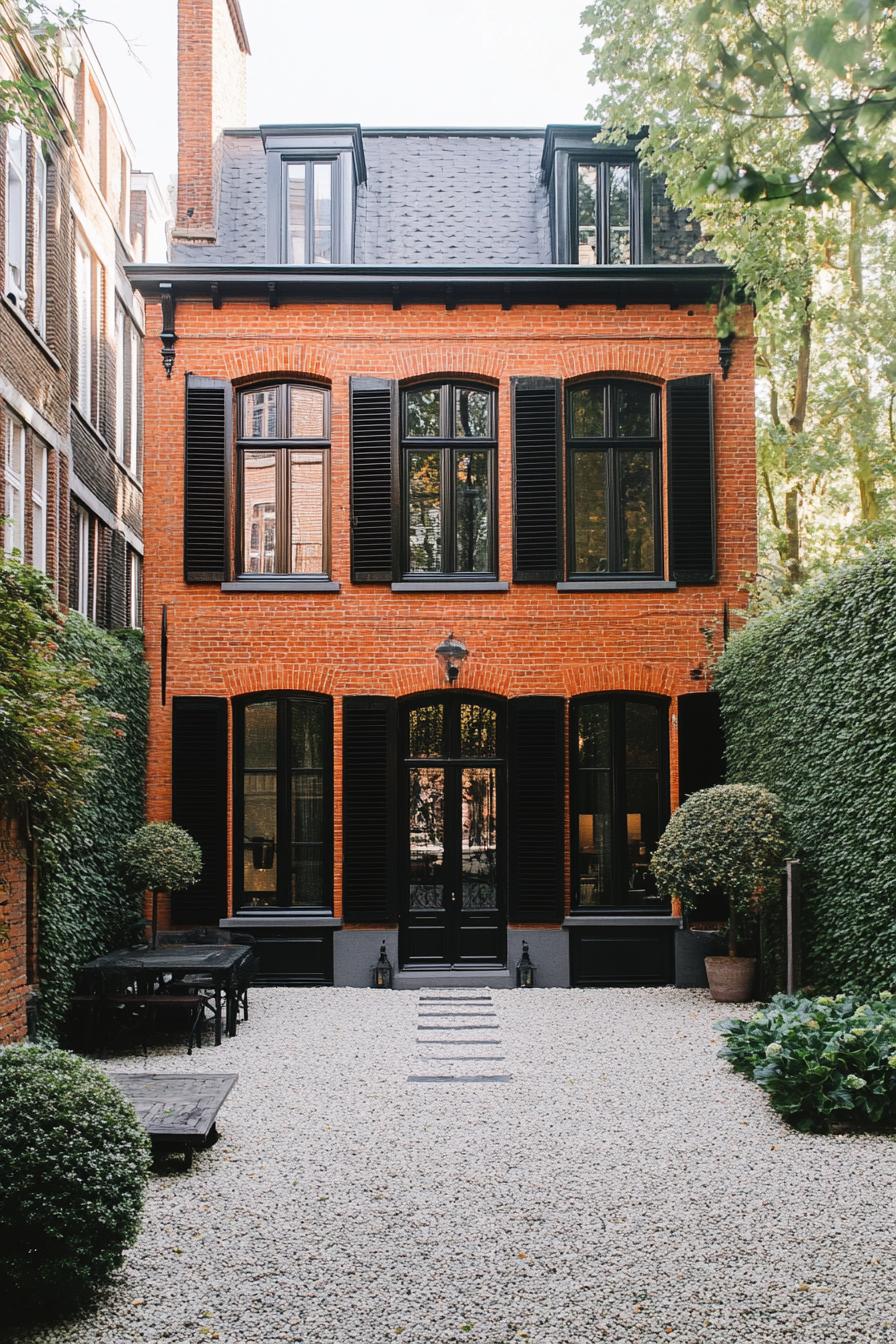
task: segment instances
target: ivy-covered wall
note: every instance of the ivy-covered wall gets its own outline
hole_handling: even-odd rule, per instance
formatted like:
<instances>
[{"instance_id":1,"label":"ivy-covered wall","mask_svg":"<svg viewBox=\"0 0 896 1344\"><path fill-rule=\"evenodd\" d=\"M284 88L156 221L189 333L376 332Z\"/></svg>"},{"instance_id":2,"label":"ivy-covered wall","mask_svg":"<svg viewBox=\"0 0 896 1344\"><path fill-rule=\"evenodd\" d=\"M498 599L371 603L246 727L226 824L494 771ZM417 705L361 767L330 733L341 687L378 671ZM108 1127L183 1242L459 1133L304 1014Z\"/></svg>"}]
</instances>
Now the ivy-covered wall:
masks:
<instances>
[{"instance_id":1,"label":"ivy-covered wall","mask_svg":"<svg viewBox=\"0 0 896 1344\"><path fill-rule=\"evenodd\" d=\"M142 635L129 630L108 634L73 613L66 618L60 638L59 656L86 664L96 684L85 695L110 715L114 731L98 734L93 744L100 757L99 767L91 778L83 799L69 820L38 836L37 848L39 872L39 930L38 949L40 996L39 1030L42 1038L53 1039L63 1024L78 969L85 961L119 944L141 911L140 894L128 890L120 872L122 843L144 821L148 677L142 654Z\"/></svg>"},{"instance_id":2,"label":"ivy-covered wall","mask_svg":"<svg viewBox=\"0 0 896 1344\"><path fill-rule=\"evenodd\" d=\"M779 609L756 618L732 638L715 672L721 698L729 781L762 783L783 798L805 872L804 944L806 981L823 989L892 987L896 974L896 550L883 548L801 591Z\"/></svg>"}]
</instances>

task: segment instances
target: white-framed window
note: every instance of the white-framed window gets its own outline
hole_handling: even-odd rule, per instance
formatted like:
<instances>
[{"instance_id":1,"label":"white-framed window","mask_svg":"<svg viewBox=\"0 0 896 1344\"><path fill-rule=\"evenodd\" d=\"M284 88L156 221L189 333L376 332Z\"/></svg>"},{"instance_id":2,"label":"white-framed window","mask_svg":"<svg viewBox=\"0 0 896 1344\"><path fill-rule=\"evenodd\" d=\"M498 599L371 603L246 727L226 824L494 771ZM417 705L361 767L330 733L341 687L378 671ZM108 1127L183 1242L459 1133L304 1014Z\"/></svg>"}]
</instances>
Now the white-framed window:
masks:
<instances>
[{"instance_id":1,"label":"white-framed window","mask_svg":"<svg viewBox=\"0 0 896 1344\"><path fill-rule=\"evenodd\" d=\"M131 628L142 629L142 558L136 550L128 549L128 624Z\"/></svg>"},{"instance_id":2,"label":"white-framed window","mask_svg":"<svg viewBox=\"0 0 896 1344\"><path fill-rule=\"evenodd\" d=\"M84 509L76 507L74 511L75 535L72 540L76 562L75 567L75 582L74 605L77 611L86 617L90 615L90 517Z\"/></svg>"},{"instance_id":3,"label":"white-framed window","mask_svg":"<svg viewBox=\"0 0 896 1344\"><path fill-rule=\"evenodd\" d=\"M34 251L34 325L41 335L46 335L47 259L47 211L48 207L47 184L47 164L40 141L35 141L34 168L34 214L35 228Z\"/></svg>"},{"instance_id":4,"label":"white-framed window","mask_svg":"<svg viewBox=\"0 0 896 1344\"><path fill-rule=\"evenodd\" d=\"M31 471L32 475L32 529L31 564L45 573L47 569L47 510L48 488L48 454L47 445L32 435Z\"/></svg>"},{"instance_id":5,"label":"white-framed window","mask_svg":"<svg viewBox=\"0 0 896 1344\"><path fill-rule=\"evenodd\" d=\"M128 435L128 427L126 421L125 392L126 382L126 362L128 347L126 340L126 322L124 310L120 304L116 304L115 315L115 440L116 456L123 461L125 457L125 446Z\"/></svg>"},{"instance_id":6,"label":"white-framed window","mask_svg":"<svg viewBox=\"0 0 896 1344\"><path fill-rule=\"evenodd\" d=\"M139 473L140 400L142 365L141 361L142 345L139 333L134 325L130 323L129 334L129 367L130 379L129 412L129 459L128 464L131 471L136 477Z\"/></svg>"},{"instance_id":7,"label":"white-framed window","mask_svg":"<svg viewBox=\"0 0 896 1344\"><path fill-rule=\"evenodd\" d=\"M7 412L5 436L5 458L4 549L7 554L17 551L20 555L24 556L24 520L25 444L25 429L23 424Z\"/></svg>"},{"instance_id":8,"label":"white-framed window","mask_svg":"<svg viewBox=\"0 0 896 1344\"><path fill-rule=\"evenodd\" d=\"M76 400L79 408L86 418L91 419L93 372L93 267L91 254L85 243L79 237L76 242L75 264L77 335L77 371Z\"/></svg>"},{"instance_id":9,"label":"white-framed window","mask_svg":"<svg viewBox=\"0 0 896 1344\"><path fill-rule=\"evenodd\" d=\"M9 297L20 307L24 308L26 288L26 256L27 134L21 125L10 122L6 128L5 236L6 244L6 266L5 289Z\"/></svg>"}]
</instances>

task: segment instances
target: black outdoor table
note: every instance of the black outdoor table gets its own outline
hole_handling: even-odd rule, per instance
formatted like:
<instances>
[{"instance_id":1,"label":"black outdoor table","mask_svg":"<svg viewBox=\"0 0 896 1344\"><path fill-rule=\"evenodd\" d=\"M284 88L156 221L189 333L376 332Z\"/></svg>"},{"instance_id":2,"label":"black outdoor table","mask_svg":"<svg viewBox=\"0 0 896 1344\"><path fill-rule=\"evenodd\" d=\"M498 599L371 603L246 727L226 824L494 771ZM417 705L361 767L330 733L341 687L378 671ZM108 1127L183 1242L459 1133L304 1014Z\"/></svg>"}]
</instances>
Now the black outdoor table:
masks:
<instances>
[{"instance_id":1,"label":"black outdoor table","mask_svg":"<svg viewBox=\"0 0 896 1344\"><path fill-rule=\"evenodd\" d=\"M154 949L149 947L118 950L96 958L83 966L81 971L97 978L100 996L104 993L103 978L114 975L119 980L124 976L130 976L135 980L156 980L166 974L181 976L193 974L206 976L213 982L215 997L215 1045L221 1045L221 1000L223 994L227 1009L227 1032L229 1036L236 1036L237 971L252 954L251 946L240 944L167 944Z\"/></svg>"},{"instance_id":2,"label":"black outdoor table","mask_svg":"<svg viewBox=\"0 0 896 1344\"><path fill-rule=\"evenodd\" d=\"M132 1103L155 1148L182 1147L188 1167L191 1162L193 1148L208 1147L218 1139L216 1124L218 1112L238 1078L238 1074L192 1074L112 1073L107 1075Z\"/></svg>"}]
</instances>

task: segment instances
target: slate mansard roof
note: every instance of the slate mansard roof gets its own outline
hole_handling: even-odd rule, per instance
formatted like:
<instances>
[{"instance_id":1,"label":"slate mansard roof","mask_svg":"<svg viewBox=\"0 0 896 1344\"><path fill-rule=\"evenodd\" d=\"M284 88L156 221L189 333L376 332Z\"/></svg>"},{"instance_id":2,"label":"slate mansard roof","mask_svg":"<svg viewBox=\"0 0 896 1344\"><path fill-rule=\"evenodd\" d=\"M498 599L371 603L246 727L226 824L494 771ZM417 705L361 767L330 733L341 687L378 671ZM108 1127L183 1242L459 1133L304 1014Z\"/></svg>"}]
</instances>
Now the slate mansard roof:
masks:
<instances>
[{"instance_id":1,"label":"slate mansard roof","mask_svg":"<svg viewBox=\"0 0 896 1344\"><path fill-rule=\"evenodd\" d=\"M361 132L367 179L357 186L354 234L354 265L376 267L455 266L549 266L553 262L549 214L549 193L540 168L546 140L544 131L372 131ZM267 212L267 162L262 132L232 131L224 134L216 243L211 245L173 244L171 260L174 265L263 266L266 262ZM653 180L651 190L653 263L691 265L716 261L708 252L696 250L700 232L666 198L661 180Z\"/></svg>"}]
</instances>

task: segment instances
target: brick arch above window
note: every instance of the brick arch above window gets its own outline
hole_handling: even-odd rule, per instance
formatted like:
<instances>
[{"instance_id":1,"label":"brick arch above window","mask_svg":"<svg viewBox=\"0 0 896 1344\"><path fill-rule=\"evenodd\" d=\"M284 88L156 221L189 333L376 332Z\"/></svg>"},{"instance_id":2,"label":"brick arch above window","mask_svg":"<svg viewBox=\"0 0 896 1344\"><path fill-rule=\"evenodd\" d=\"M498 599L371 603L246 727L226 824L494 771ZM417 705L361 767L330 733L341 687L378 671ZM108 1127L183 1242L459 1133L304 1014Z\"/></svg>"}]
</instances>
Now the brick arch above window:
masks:
<instances>
[{"instance_id":1,"label":"brick arch above window","mask_svg":"<svg viewBox=\"0 0 896 1344\"><path fill-rule=\"evenodd\" d=\"M680 355L673 350L658 349L655 343L645 342L634 344L621 341L617 344L602 343L598 346L563 349L559 373L564 379L630 377L661 383L680 374Z\"/></svg>"},{"instance_id":2,"label":"brick arch above window","mask_svg":"<svg viewBox=\"0 0 896 1344\"><path fill-rule=\"evenodd\" d=\"M670 699L681 686L681 675L677 668L666 666L659 666L641 662L621 663L613 659L604 665L592 663L570 666L565 669L563 681L564 694L570 699L580 696L618 692L625 694L643 694Z\"/></svg>"},{"instance_id":3,"label":"brick arch above window","mask_svg":"<svg viewBox=\"0 0 896 1344\"><path fill-rule=\"evenodd\" d=\"M507 360L487 350L480 350L474 345L466 345L461 341L452 344L428 343L419 350L404 350L390 373L403 383L422 379L446 377L456 381L485 379L497 384L507 372Z\"/></svg>"},{"instance_id":4,"label":"brick arch above window","mask_svg":"<svg viewBox=\"0 0 896 1344\"><path fill-rule=\"evenodd\" d=\"M245 348L238 351L229 351L224 354L216 374L236 384L252 381L275 381L287 378L333 381L335 371L333 357L326 349L294 342L266 344L257 349Z\"/></svg>"}]
</instances>

